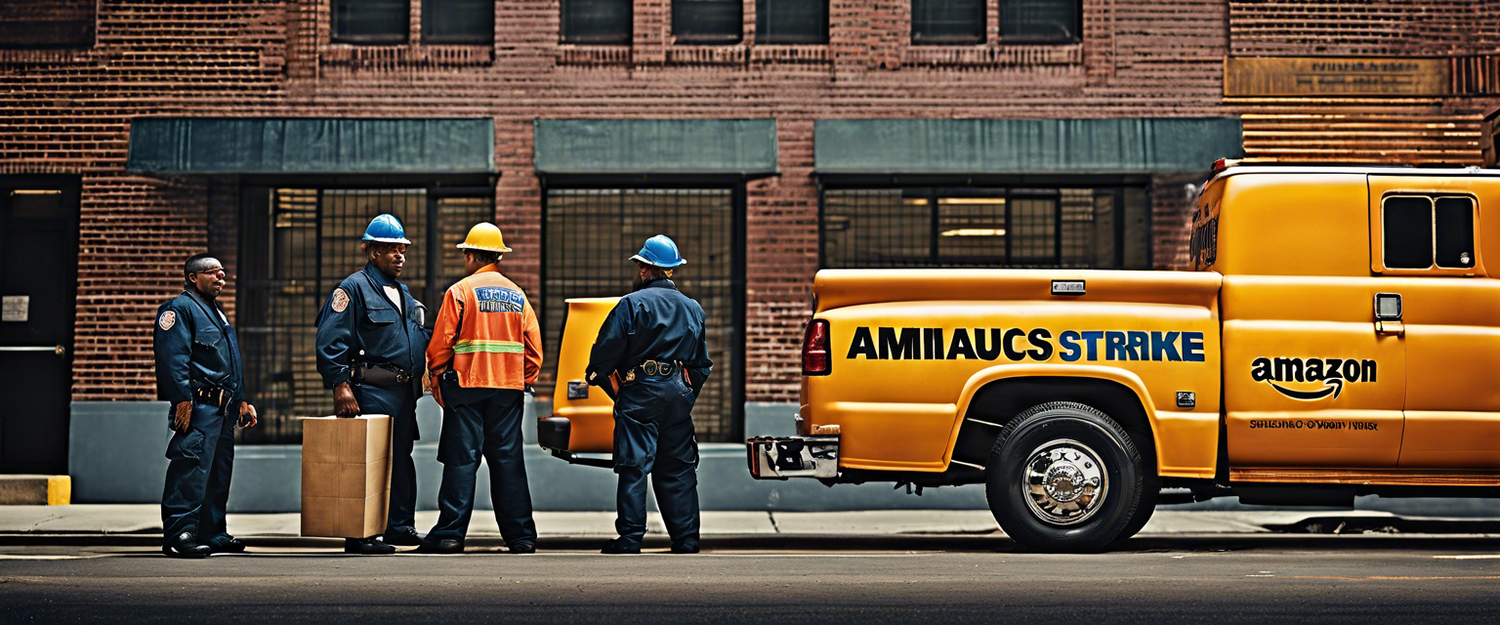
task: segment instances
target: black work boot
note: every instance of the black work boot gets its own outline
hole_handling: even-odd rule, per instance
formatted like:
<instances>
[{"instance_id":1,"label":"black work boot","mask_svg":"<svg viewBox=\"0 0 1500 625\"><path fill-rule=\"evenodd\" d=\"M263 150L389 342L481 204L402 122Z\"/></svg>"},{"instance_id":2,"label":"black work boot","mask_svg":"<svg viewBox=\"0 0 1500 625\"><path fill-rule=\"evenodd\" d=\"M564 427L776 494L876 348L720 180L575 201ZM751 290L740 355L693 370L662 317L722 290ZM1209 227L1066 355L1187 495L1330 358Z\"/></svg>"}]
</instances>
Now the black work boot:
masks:
<instances>
[{"instance_id":1,"label":"black work boot","mask_svg":"<svg viewBox=\"0 0 1500 625\"><path fill-rule=\"evenodd\" d=\"M405 527L403 528L394 528L387 531L384 535L384 542L389 545L398 546L419 546L422 542L422 537L414 527Z\"/></svg>"},{"instance_id":2,"label":"black work boot","mask_svg":"<svg viewBox=\"0 0 1500 625\"><path fill-rule=\"evenodd\" d=\"M202 543L211 548L211 553L239 553L245 551L246 545L244 542L226 533L222 533Z\"/></svg>"},{"instance_id":3,"label":"black work boot","mask_svg":"<svg viewBox=\"0 0 1500 625\"><path fill-rule=\"evenodd\" d=\"M183 532L164 543L162 549L163 553L169 557L186 558L205 558L213 551L210 546L198 543L195 535L191 532Z\"/></svg>"},{"instance_id":4,"label":"black work boot","mask_svg":"<svg viewBox=\"0 0 1500 625\"><path fill-rule=\"evenodd\" d=\"M395 547L382 542L376 537L371 537L360 539L350 538L346 538L344 552L349 554L368 555L388 555L396 552Z\"/></svg>"},{"instance_id":5,"label":"black work boot","mask_svg":"<svg viewBox=\"0 0 1500 625\"><path fill-rule=\"evenodd\" d=\"M616 538L605 544L599 553L612 555L619 554L640 554L640 545L632 543L623 538Z\"/></svg>"},{"instance_id":6,"label":"black work boot","mask_svg":"<svg viewBox=\"0 0 1500 625\"><path fill-rule=\"evenodd\" d=\"M465 548L463 539L450 539L430 540L424 539L416 550L417 553L432 554L453 554L462 553Z\"/></svg>"}]
</instances>

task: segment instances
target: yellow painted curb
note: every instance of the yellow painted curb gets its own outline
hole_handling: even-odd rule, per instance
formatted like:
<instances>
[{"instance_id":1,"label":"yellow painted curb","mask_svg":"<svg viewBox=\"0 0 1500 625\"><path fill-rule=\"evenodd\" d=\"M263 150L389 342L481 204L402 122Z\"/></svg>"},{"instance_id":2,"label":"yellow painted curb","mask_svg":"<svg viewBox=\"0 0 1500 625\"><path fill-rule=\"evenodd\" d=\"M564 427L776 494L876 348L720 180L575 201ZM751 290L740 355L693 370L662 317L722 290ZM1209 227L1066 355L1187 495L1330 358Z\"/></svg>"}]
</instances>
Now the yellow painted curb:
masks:
<instances>
[{"instance_id":1,"label":"yellow painted curb","mask_svg":"<svg viewBox=\"0 0 1500 625\"><path fill-rule=\"evenodd\" d=\"M66 475L61 476L48 476L47 487L47 505L70 505L71 495L71 477Z\"/></svg>"}]
</instances>

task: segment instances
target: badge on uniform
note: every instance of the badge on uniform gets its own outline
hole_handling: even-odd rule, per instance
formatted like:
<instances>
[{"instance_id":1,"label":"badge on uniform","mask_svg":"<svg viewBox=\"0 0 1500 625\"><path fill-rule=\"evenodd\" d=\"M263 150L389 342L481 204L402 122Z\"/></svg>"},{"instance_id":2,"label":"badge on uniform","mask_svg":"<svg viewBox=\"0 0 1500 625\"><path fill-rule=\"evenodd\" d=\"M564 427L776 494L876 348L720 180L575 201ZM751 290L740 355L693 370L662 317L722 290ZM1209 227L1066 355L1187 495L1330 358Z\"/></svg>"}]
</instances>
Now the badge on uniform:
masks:
<instances>
[{"instance_id":1,"label":"badge on uniform","mask_svg":"<svg viewBox=\"0 0 1500 625\"><path fill-rule=\"evenodd\" d=\"M160 316L158 322L159 327L164 331L170 330L175 324L176 320L176 316L175 312L171 310L166 310Z\"/></svg>"},{"instance_id":2,"label":"badge on uniform","mask_svg":"<svg viewBox=\"0 0 1500 625\"><path fill-rule=\"evenodd\" d=\"M330 305L333 311L337 313L341 313L345 311L349 303L349 297L345 291L340 288L336 288L331 299Z\"/></svg>"}]
</instances>

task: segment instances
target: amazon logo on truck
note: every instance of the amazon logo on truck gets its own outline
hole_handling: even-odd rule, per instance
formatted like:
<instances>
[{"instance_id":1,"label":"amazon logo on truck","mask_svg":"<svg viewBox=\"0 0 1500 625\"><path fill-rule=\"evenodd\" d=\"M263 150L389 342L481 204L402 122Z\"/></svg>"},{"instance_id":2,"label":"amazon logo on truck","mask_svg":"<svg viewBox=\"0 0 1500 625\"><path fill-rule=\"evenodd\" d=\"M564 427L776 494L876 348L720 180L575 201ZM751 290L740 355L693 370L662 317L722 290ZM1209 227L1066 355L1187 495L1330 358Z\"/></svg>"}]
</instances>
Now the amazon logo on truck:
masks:
<instances>
[{"instance_id":1,"label":"amazon logo on truck","mask_svg":"<svg viewBox=\"0 0 1500 625\"><path fill-rule=\"evenodd\" d=\"M1335 399L1339 397L1346 384L1375 383L1377 378L1377 361L1368 359L1362 360L1334 358L1310 358L1258 357L1251 362L1251 376L1253 381L1266 383L1286 397L1303 401L1312 401L1331 396ZM1320 383L1324 386L1315 390L1298 390L1287 386L1293 383Z\"/></svg>"}]
</instances>

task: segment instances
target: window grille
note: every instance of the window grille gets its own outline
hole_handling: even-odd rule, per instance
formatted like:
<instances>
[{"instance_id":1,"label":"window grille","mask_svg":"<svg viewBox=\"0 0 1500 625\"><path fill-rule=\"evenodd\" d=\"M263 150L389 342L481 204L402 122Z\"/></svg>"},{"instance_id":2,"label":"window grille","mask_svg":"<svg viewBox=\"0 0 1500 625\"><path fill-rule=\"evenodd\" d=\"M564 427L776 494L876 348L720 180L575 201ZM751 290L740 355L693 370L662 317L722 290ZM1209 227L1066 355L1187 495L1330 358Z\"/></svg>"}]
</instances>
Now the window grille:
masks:
<instances>
[{"instance_id":1,"label":"window grille","mask_svg":"<svg viewBox=\"0 0 1500 625\"><path fill-rule=\"evenodd\" d=\"M828 42L828 0L756 0L756 43L773 44L824 44Z\"/></svg>"},{"instance_id":2,"label":"window grille","mask_svg":"<svg viewBox=\"0 0 1500 625\"><path fill-rule=\"evenodd\" d=\"M743 4L740 0L672 0L672 27L673 35L678 43L703 44L732 44L740 42L742 38Z\"/></svg>"},{"instance_id":3,"label":"window grille","mask_svg":"<svg viewBox=\"0 0 1500 625\"><path fill-rule=\"evenodd\" d=\"M713 370L694 407L693 417L699 441L733 441L741 438L738 415L743 403L737 377L742 356L743 261L737 260L737 216L742 210L742 200L732 189L547 189L545 197L545 234L542 318L545 354L543 384L558 384L555 369L567 298L621 296L630 293L637 268L628 260L649 236L661 233L673 238L689 261L673 279L681 291L702 305L706 316L705 328Z\"/></svg>"},{"instance_id":4,"label":"window grille","mask_svg":"<svg viewBox=\"0 0 1500 625\"><path fill-rule=\"evenodd\" d=\"M93 46L95 38L96 0L4 0L0 5L0 48L46 49L51 48L87 48Z\"/></svg>"},{"instance_id":5,"label":"window grille","mask_svg":"<svg viewBox=\"0 0 1500 625\"><path fill-rule=\"evenodd\" d=\"M986 11L986 0L912 0L911 11L911 35L913 44L936 44L959 45L985 43Z\"/></svg>"},{"instance_id":6,"label":"window grille","mask_svg":"<svg viewBox=\"0 0 1500 625\"><path fill-rule=\"evenodd\" d=\"M1001 41L1009 43L1073 43L1081 40L1081 3L1077 0L1001 0L999 8L999 22Z\"/></svg>"},{"instance_id":7,"label":"window grille","mask_svg":"<svg viewBox=\"0 0 1500 625\"><path fill-rule=\"evenodd\" d=\"M914 188L831 188L822 192L822 266L827 267L1033 267L1056 268L1148 268L1150 242L1145 189L1137 187L1051 188L918 187Z\"/></svg>"},{"instance_id":8,"label":"window grille","mask_svg":"<svg viewBox=\"0 0 1500 625\"><path fill-rule=\"evenodd\" d=\"M632 0L561 0L561 38L563 43L629 45L632 39L633 27Z\"/></svg>"},{"instance_id":9,"label":"window grille","mask_svg":"<svg viewBox=\"0 0 1500 625\"><path fill-rule=\"evenodd\" d=\"M423 42L435 44L492 44L494 40L495 11L494 0L422 0L421 26Z\"/></svg>"},{"instance_id":10,"label":"window grille","mask_svg":"<svg viewBox=\"0 0 1500 625\"><path fill-rule=\"evenodd\" d=\"M363 44L401 44L408 42L411 16L410 0L331 0L331 38L333 42Z\"/></svg>"},{"instance_id":11,"label":"window grille","mask_svg":"<svg viewBox=\"0 0 1500 625\"><path fill-rule=\"evenodd\" d=\"M237 304L237 331L240 337L247 396L259 408L261 426L241 431L242 440L251 443L295 443L301 440L300 418L332 414L332 392L325 388L315 366L315 319L326 298L345 277L362 268L367 261L358 242L371 218L385 212L400 218L410 241L401 280L428 309L428 326L436 316L444 289L465 275L461 253L455 247L474 223L493 220L493 196L436 197L424 189L373 189L253 188L246 192L242 214Z\"/></svg>"}]
</instances>

